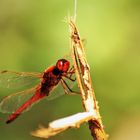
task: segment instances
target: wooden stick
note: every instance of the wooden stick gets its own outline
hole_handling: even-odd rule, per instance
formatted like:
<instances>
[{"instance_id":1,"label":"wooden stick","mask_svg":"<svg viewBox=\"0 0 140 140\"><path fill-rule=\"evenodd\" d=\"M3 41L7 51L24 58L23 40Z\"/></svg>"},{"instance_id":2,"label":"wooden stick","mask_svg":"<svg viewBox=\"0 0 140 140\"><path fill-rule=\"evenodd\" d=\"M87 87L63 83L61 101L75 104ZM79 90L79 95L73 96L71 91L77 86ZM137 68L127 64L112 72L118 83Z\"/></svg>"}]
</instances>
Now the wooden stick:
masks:
<instances>
[{"instance_id":1,"label":"wooden stick","mask_svg":"<svg viewBox=\"0 0 140 140\"><path fill-rule=\"evenodd\" d=\"M96 100L95 95L92 84L90 74L90 69L88 64L86 58L83 45L77 28L73 20L71 19L69 19L69 23L71 31L71 49L74 66L75 68L76 76L78 83L79 88L81 93L83 106L84 106L85 111L90 112L92 112L94 115L92 119L90 120L89 121L89 127L94 140L106 140L108 139L108 135L105 133L102 122L101 117L99 112L99 108Z\"/></svg>"}]
</instances>

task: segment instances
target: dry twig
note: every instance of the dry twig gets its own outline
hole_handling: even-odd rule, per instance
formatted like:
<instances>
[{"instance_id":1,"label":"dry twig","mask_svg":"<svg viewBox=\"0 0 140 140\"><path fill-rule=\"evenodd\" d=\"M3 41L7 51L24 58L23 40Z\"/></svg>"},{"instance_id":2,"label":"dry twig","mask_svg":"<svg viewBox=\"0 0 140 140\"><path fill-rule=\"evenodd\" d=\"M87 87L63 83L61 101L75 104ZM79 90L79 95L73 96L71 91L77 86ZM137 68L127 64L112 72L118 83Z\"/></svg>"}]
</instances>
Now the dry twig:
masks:
<instances>
[{"instance_id":1,"label":"dry twig","mask_svg":"<svg viewBox=\"0 0 140 140\"><path fill-rule=\"evenodd\" d=\"M70 18L69 22L71 30L71 48L72 56L74 64L74 65L76 72L77 79L81 94L82 98L82 102L84 107L87 112L93 112L93 114L95 114L91 120L89 120L89 126L92 135L95 140L107 140L108 137L104 130L101 118L99 111L99 109L95 96L91 80L90 73L90 69L86 59L84 50L82 42L77 28L73 20L71 19Z\"/></svg>"}]
</instances>

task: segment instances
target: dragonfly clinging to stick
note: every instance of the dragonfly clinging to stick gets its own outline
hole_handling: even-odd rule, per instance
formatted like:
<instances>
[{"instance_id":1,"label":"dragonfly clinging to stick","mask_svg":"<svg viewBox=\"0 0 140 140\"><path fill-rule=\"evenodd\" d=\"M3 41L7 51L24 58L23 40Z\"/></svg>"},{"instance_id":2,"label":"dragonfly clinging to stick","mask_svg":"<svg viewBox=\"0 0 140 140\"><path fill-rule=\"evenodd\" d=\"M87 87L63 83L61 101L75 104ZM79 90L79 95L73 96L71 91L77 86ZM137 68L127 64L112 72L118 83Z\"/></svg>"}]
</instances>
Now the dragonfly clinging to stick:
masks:
<instances>
[{"instance_id":1,"label":"dragonfly clinging to stick","mask_svg":"<svg viewBox=\"0 0 140 140\"><path fill-rule=\"evenodd\" d=\"M68 60L64 59L59 59L56 63L56 64L51 66L48 68L42 73L33 73L19 72L15 72L4 70L6 71L0 71L0 85L4 83L5 85L10 86L12 85L12 81L14 80L18 82L17 78L21 78L19 79L25 78L40 79L40 83L32 88L27 90L23 91L4 97L0 103L0 111L4 113L12 113L8 118L6 122L7 123L9 123L16 119L21 113L27 110L34 104L42 99L46 97L48 98L51 94L54 94L51 92L59 83L61 84L63 88L65 93L73 92L66 82L65 79L67 79L73 82L76 79L72 79L72 75L75 73L73 67L70 68L70 63ZM6 78L7 75L16 75L15 77L11 79ZM27 98L27 101L26 99L23 103L23 98ZM26 80L25 83L23 84L26 84ZM12 105L11 103L12 101Z\"/></svg>"}]
</instances>

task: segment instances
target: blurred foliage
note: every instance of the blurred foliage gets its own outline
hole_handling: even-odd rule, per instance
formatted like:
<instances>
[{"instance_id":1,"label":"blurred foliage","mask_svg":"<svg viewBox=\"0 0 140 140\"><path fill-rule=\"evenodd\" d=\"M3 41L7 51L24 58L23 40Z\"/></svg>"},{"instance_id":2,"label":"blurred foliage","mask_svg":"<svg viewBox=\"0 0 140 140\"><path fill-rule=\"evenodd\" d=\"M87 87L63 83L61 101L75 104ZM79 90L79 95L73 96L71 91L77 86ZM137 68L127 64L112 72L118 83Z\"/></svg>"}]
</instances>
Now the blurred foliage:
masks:
<instances>
[{"instance_id":1,"label":"blurred foliage","mask_svg":"<svg viewBox=\"0 0 140 140\"><path fill-rule=\"evenodd\" d=\"M91 0L86 1L78 1L77 22L80 32L82 38L86 40L85 47L87 56L91 70L92 77L97 100L99 101L100 110L106 130L110 136L110 140L133 140L131 139L139 140L140 136L138 130L140 130L140 85L139 87L140 79L140 20L140 0L110 0L106 1L102 0L99 1ZM64 56L70 52L69 45L69 32L68 25L62 21L68 14L68 12L73 13L74 2L61 0L57 1L49 1L43 0L39 1L35 0L0 0L0 70L29 71L42 72L51 64L55 63L56 60ZM0 138L6 140L36 140L29 133L33 130L40 124L48 124L49 121L75 113L83 110L80 98L75 96L64 96L55 100L48 102L44 100L35 106L28 112L24 114L14 122L8 125L6 125L4 121L8 114L0 114ZM69 130L50 139L51 140L71 140L71 139L75 140L79 139L83 140L92 139L87 124L83 124L79 129ZM1 97L11 92L1 88Z\"/></svg>"}]
</instances>

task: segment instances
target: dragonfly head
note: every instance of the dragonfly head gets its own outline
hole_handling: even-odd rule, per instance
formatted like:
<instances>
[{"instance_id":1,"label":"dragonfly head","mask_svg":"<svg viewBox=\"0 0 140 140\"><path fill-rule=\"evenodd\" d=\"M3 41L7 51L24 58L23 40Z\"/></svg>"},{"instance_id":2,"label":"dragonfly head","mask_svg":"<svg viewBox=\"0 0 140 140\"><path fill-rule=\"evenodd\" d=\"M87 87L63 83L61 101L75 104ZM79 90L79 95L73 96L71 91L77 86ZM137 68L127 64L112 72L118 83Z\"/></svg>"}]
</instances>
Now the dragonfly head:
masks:
<instances>
[{"instance_id":1,"label":"dragonfly head","mask_svg":"<svg viewBox=\"0 0 140 140\"><path fill-rule=\"evenodd\" d=\"M59 59L56 64L56 66L58 70L63 72L67 72L70 66L70 62L68 60L64 59Z\"/></svg>"}]
</instances>

